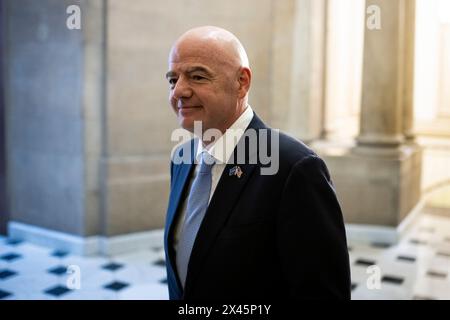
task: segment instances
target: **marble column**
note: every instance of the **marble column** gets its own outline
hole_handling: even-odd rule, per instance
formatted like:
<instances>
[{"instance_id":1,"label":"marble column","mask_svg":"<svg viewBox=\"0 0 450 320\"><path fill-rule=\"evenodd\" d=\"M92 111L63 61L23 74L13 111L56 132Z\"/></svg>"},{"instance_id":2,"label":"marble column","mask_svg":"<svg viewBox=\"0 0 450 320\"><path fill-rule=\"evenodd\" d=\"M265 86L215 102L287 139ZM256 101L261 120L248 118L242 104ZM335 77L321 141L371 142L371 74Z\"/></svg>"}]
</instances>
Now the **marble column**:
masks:
<instances>
[{"instance_id":1,"label":"marble column","mask_svg":"<svg viewBox=\"0 0 450 320\"><path fill-rule=\"evenodd\" d=\"M359 131L359 115L361 95L361 83L363 48L364 22L365 1L353 1L327 0L326 61L324 108L324 124L322 138L332 141L336 141L355 136Z\"/></svg>"},{"instance_id":2,"label":"marble column","mask_svg":"<svg viewBox=\"0 0 450 320\"><path fill-rule=\"evenodd\" d=\"M412 137L412 84L414 48L413 38L414 20L414 1L406 0L366 0L366 8L377 8L381 19L380 29L365 28L360 127L360 131L354 148L322 148L317 151L325 158L331 172L347 223L359 225L372 225L389 227L393 236L385 240L389 242L395 240L399 225L412 211L418 203L420 198L421 165L422 159L420 147L413 143L407 143L407 139ZM382 237L369 240L376 241L385 241ZM365 19L370 17L370 10Z\"/></svg>"},{"instance_id":3,"label":"marble column","mask_svg":"<svg viewBox=\"0 0 450 320\"><path fill-rule=\"evenodd\" d=\"M450 69L450 24L442 24L440 30L441 47L440 54L440 71L439 100L438 98L439 103L438 107L437 116L443 118L450 119Z\"/></svg>"},{"instance_id":4,"label":"marble column","mask_svg":"<svg viewBox=\"0 0 450 320\"><path fill-rule=\"evenodd\" d=\"M273 37L272 46L273 58L271 74L273 79L271 87L272 91L270 123L272 127L279 128L304 141L309 142L320 137L322 131L323 117L324 71L324 62L326 0L288 0L277 3L273 7Z\"/></svg>"},{"instance_id":5,"label":"marble column","mask_svg":"<svg viewBox=\"0 0 450 320\"><path fill-rule=\"evenodd\" d=\"M414 89L414 81L415 41L416 10L416 0L409 0L405 2L404 29L405 38L404 55L405 62L404 71L403 107L403 132L406 142L415 142L414 123L414 107L413 103Z\"/></svg>"},{"instance_id":6,"label":"marble column","mask_svg":"<svg viewBox=\"0 0 450 320\"><path fill-rule=\"evenodd\" d=\"M363 80L360 131L357 141L359 146L381 146L392 147L399 146L404 140L403 130L408 127L411 112L407 109L411 106L412 97L412 91L409 85L412 81L410 76L413 66L411 56L414 47L411 43L412 37L407 33L411 33L414 26L410 21L414 13L407 4L410 0L366 0L366 7L375 6L380 9L381 28L372 30L366 29L364 41Z\"/></svg>"}]
</instances>

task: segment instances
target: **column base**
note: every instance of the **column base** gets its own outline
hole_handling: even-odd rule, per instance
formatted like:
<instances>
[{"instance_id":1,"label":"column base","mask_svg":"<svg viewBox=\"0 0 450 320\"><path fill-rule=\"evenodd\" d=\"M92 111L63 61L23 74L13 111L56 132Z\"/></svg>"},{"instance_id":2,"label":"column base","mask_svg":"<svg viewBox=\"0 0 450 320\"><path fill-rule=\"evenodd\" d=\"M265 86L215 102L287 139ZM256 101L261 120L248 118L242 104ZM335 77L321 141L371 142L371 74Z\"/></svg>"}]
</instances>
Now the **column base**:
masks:
<instances>
[{"instance_id":1,"label":"column base","mask_svg":"<svg viewBox=\"0 0 450 320\"><path fill-rule=\"evenodd\" d=\"M77 255L86 256L101 255L108 256L141 250L147 250L150 248L159 249L163 247L163 229L157 229L144 232L140 232L132 233L110 237L99 235L90 236L86 237L64 233L15 221L10 221L8 225L8 236L12 239L22 240L31 243L35 245L42 246L56 250L62 250Z\"/></svg>"},{"instance_id":2,"label":"column base","mask_svg":"<svg viewBox=\"0 0 450 320\"><path fill-rule=\"evenodd\" d=\"M405 218L419 202L421 195L421 179L422 151L419 145L411 144L406 144L393 148L363 146L349 147L336 152L336 146L331 146L321 143L312 146L321 155L327 164L343 211L345 222L351 224L369 225L391 227L397 228Z\"/></svg>"}]
</instances>

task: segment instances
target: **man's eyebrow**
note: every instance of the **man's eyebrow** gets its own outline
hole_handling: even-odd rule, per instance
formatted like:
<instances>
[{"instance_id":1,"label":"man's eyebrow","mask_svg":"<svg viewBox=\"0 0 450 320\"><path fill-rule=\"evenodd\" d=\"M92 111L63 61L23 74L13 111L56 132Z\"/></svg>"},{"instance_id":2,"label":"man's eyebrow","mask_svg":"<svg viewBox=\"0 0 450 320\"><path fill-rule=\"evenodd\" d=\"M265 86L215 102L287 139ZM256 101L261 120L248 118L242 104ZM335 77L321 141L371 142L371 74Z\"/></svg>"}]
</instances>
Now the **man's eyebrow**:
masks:
<instances>
[{"instance_id":1,"label":"man's eyebrow","mask_svg":"<svg viewBox=\"0 0 450 320\"><path fill-rule=\"evenodd\" d=\"M206 68L201 66L194 66L186 69L186 73L190 74L191 73L197 72L201 72L208 76L208 77L212 77L213 76L211 72ZM166 73L166 77L167 79L178 76L177 75L177 73L173 71L170 71Z\"/></svg>"},{"instance_id":2,"label":"man's eyebrow","mask_svg":"<svg viewBox=\"0 0 450 320\"><path fill-rule=\"evenodd\" d=\"M201 66L194 66L186 69L186 73L201 72L202 72L207 75L207 76L212 77L212 73L206 68Z\"/></svg>"},{"instance_id":3,"label":"man's eyebrow","mask_svg":"<svg viewBox=\"0 0 450 320\"><path fill-rule=\"evenodd\" d=\"M167 72L165 76L166 78L167 79L173 77L177 76L176 75L176 73L172 71L168 71L170 72Z\"/></svg>"}]
</instances>

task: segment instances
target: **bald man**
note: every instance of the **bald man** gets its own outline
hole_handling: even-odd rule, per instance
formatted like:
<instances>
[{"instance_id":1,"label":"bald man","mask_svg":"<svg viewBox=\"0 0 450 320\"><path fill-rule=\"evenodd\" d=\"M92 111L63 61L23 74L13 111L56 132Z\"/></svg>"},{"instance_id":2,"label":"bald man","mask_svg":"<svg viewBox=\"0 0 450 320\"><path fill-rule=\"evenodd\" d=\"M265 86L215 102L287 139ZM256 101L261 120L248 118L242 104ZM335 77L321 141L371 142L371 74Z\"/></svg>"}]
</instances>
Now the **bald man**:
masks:
<instances>
[{"instance_id":1,"label":"bald man","mask_svg":"<svg viewBox=\"0 0 450 320\"><path fill-rule=\"evenodd\" d=\"M266 126L247 103L252 77L248 57L240 41L230 32L212 25L190 29L174 43L169 55L167 78L170 88L169 101L181 127L195 134L195 138L180 146L173 152L171 164L171 188L165 228L165 247L169 294L170 299L202 300L243 299L350 299L350 271L343 217L326 165L315 153L301 142ZM265 170L270 166L277 170Z\"/></svg>"}]
</instances>

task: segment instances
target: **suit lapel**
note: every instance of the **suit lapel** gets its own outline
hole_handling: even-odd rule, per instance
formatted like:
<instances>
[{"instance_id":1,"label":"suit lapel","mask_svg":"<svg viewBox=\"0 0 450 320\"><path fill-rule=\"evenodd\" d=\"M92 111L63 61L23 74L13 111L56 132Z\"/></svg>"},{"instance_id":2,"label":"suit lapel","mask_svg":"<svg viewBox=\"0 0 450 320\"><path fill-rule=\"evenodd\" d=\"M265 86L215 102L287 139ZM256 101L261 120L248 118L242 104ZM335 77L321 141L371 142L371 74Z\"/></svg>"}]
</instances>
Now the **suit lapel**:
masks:
<instances>
[{"instance_id":1,"label":"suit lapel","mask_svg":"<svg viewBox=\"0 0 450 320\"><path fill-rule=\"evenodd\" d=\"M227 175L229 171L234 165L227 165L222 175L219 183L212 198L197 235L191 254L185 288L188 289L197 276L201 266L206 256L213 245L217 236L222 229L226 222L230 213L238 200L242 190L253 172L256 165L242 165L240 166L244 174L239 178ZM221 196L218 195L227 195Z\"/></svg>"},{"instance_id":2,"label":"suit lapel","mask_svg":"<svg viewBox=\"0 0 450 320\"><path fill-rule=\"evenodd\" d=\"M179 213L179 208L181 203L182 197L185 192L189 179L194 168L194 159L198 141L193 140L190 147L191 157L190 162L174 165L173 176L174 174L173 185L170 193L169 206L167 212L165 228L165 236L164 240L166 248L166 262L168 265L168 277L171 277L176 283L179 294L183 291L178 277L176 269L176 262L175 252L173 248L173 235L177 213ZM182 156L183 149L180 149L180 155Z\"/></svg>"},{"instance_id":3,"label":"suit lapel","mask_svg":"<svg viewBox=\"0 0 450 320\"><path fill-rule=\"evenodd\" d=\"M254 172L259 165L246 163L239 165L243 173L239 179L236 175L229 175L230 171L236 164L227 164L223 172L210 203L197 235L191 254L186 281L185 290L189 290L197 277L202 265L206 257L213 246L218 235L223 228L227 221L229 216L239 199L245 186ZM248 128L255 129L266 128L259 118L255 115ZM234 151L236 154L237 146Z\"/></svg>"}]
</instances>

